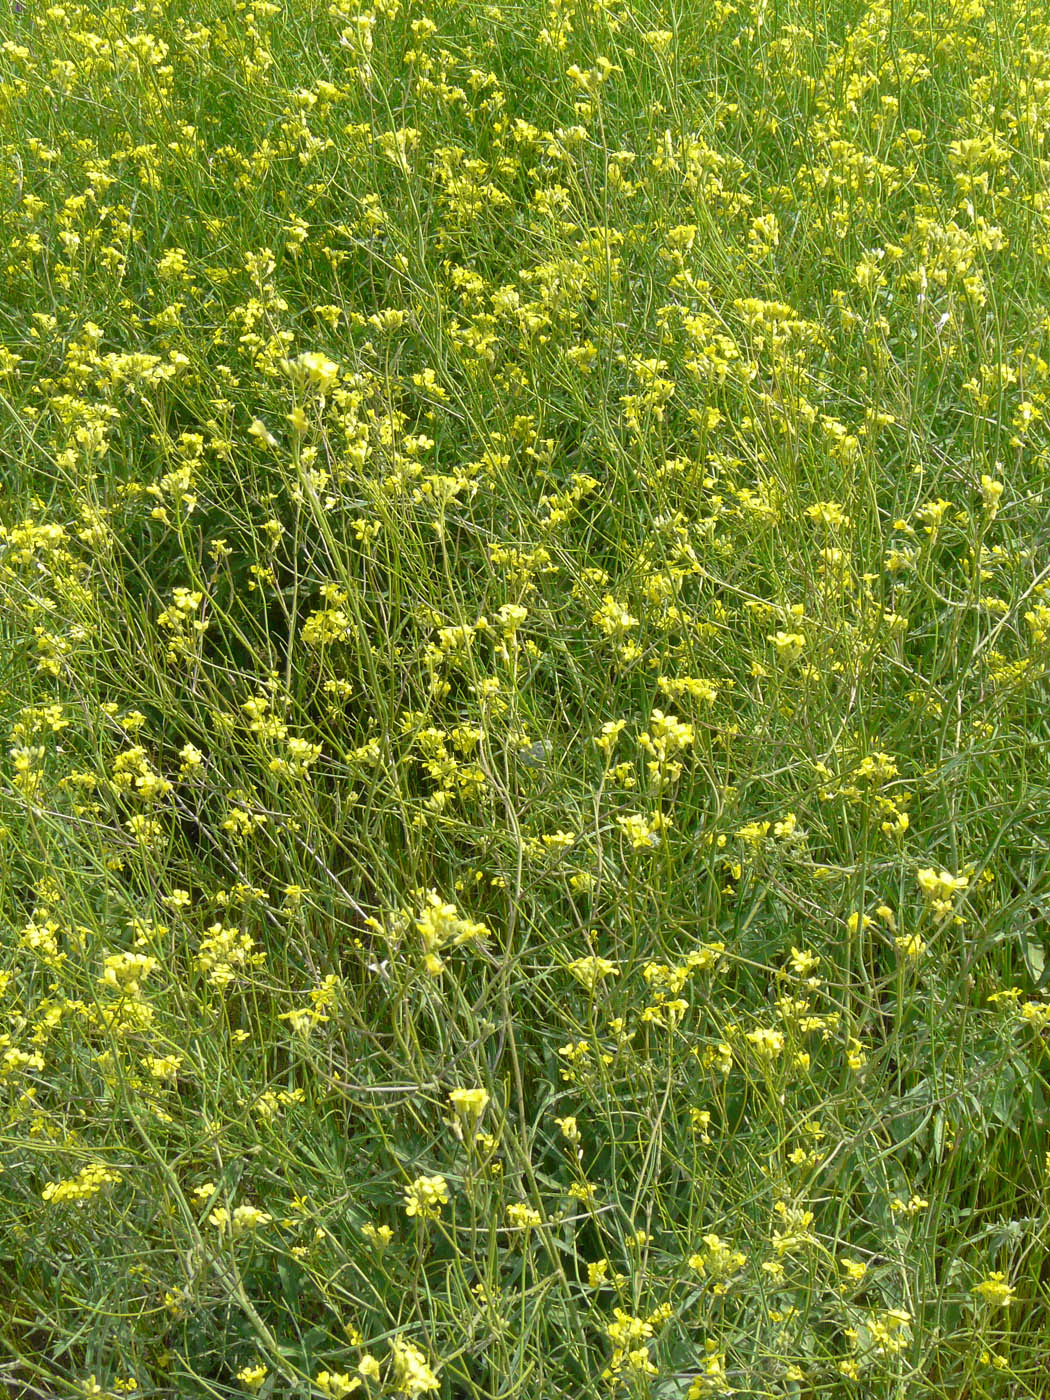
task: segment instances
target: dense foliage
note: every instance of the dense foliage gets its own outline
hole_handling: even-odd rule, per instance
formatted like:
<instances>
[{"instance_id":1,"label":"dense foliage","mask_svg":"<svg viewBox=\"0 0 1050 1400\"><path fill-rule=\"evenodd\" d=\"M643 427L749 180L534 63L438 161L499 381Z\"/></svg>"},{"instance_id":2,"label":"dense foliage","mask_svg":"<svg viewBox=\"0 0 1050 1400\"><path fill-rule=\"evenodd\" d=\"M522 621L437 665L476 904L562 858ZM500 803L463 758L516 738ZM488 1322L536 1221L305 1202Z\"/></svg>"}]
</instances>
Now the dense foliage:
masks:
<instances>
[{"instance_id":1,"label":"dense foliage","mask_svg":"<svg viewBox=\"0 0 1050 1400\"><path fill-rule=\"evenodd\" d=\"M6 2L0 17L0 577L2 772L0 787L0 1384L29 1397L439 1396L446 1400L1045 1397L1050 1387L1047 921L1050 663L1050 27L1023 0L710 0L374 0L169 0L41 6Z\"/></svg>"}]
</instances>

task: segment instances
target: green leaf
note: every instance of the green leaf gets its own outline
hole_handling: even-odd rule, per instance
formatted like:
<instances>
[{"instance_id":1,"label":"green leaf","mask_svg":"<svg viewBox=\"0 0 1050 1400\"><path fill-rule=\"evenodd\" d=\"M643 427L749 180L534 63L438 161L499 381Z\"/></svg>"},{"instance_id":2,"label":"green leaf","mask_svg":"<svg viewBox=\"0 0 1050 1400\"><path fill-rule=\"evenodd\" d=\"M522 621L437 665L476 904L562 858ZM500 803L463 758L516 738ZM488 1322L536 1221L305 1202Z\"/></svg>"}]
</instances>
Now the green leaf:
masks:
<instances>
[{"instance_id":1,"label":"green leaf","mask_svg":"<svg viewBox=\"0 0 1050 1400\"><path fill-rule=\"evenodd\" d=\"M1030 936L1022 936L1022 946L1026 964L1029 974L1037 986L1042 986L1047 979L1047 967L1046 948L1043 943Z\"/></svg>"}]
</instances>

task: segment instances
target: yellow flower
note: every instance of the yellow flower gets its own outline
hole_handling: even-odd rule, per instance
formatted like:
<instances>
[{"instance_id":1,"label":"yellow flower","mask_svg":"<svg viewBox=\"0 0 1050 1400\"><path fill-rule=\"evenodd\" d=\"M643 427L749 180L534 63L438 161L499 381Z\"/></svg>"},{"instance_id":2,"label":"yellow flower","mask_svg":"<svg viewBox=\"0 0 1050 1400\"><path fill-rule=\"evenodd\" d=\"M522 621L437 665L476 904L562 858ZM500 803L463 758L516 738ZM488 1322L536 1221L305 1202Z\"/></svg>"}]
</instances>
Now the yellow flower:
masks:
<instances>
[{"instance_id":1,"label":"yellow flower","mask_svg":"<svg viewBox=\"0 0 1050 1400\"><path fill-rule=\"evenodd\" d=\"M784 1035L779 1031L772 1028L760 1027L746 1035L745 1039L750 1043L756 1055L761 1059L771 1061L776 1059L784 1049Z\"/></svg>"},{"instance_id":2,"label":"yellow flower","mask_svg":"<svg viewBox=\"0 0 1050 1400\"><path fill-rule=\"evenodd\" d=\"M980 489L983 508L992 518L997 513L1001 496L1004 490L1004 482L983 473L980 482Z\"/></svg>"},{"instance_id":3,"label":"yellow flower","mask_svg":"<svg viewBox=\"0 0 1050 1400\"><path fill-rule=\"evenodd\" d=\"M929 1207L929 1200L914 1194L906 1201L900 1198L894 1198L891 1202L891 1211L896 1214L915 1215Z\"/></svg>"},{"instance_id":4,"label":"yellow flower","mask_svg":"<svg viewBox=\"0 0 1050 1400\"><path fill-rule=\"evenodd\" d=\"M424 1393L438 1390L440 1386L438 1379L428 1364L423 1353L410 1342L395 1338L391 1343L391 1355L394 1388L397 1393L410 1397L416 1397Z\"/></svg>"},{"instance_id":5,"label":"yellow flower","mask_svg":"<svg viewBox=\"0 0 1050 1400\"><path fill-rule=\"evenodd\" d=\"M425 894L424 903L414 924L422 940L425 956L437 960L438 951L448 944L459 946L472 939L484 939L490 932L483 923L473 921L461 917L455 905L443 901L435 890L427 890Z\"/></svg>"},{"instance_id":6,"label":"yellow flower","mask_svg":"<svg viewBox=\"0 0 1050 1400\"><path fill-rule=\"evenodd\" d=\"M994 1306L1008 1307L1015 1299L1015 1290L1006 1280L1006 1275L1002 1272L992 1272L980 1284L976 1285L973 1291L981 1296L985 1301Z\"/></svg>"},{"instance_id":7,"label":"yellow flower","mask_svg":"<svg viewBox=\"0 0 1050 1400\"><path fill-rule=\"evenodd\" d=\"M801 633L787 632L780 630L766 638L773 644L776 649L778 660L785 664L795 661L802 655L806 647L806 639Z\"/></svg>"},{"instance_id":8,"label":"yellow flower","mask_svg":"<svg viewBox=\"0 0 1050 1400\"><path fill-rule=\"evenodd\" d=\"M847 529L851 521L839 503L829 501L820 501L806 508L805 513L809 519L829 529Z\"/></svg>"},{"instance_id":9,"label":"yellow flower","mask_svg":"<svg viewBox=\"0 0 1050 1400\"><path fill-rule=\"evenodd\" d=\"M726 1396L732 1393L728 1380L725 1355L717 1350L717 1344L709 1340L705 1345L705 1354L699 1373L694 1377L686 1400L702 1400L706 1397Z\"/></svg>"},{"instance_id":10,"label":"yellow flower","mask_svg":"<svg viewBox=\"0 0 1050 1400\"><path fill-rule=\"evenodd\" d=\"M337 382L340 371L339 365L316 352L303 352L294 362L282 361L282 367L293 379L317 389L324 395Z\"/></svg>"},{"instance_id":11,"label":"yellow flower","mask_svg":"<svg viewBox=\"0 0 1050 1400\"><path fill-rule=\"evenodd\" d=\"M691 1127L700 1134L700 1141L706 1145L710 1145L712 1140L709 1131L712 1116L710 1110L701 1110L691 1106L689 1110Z\"/></svg>"},{"instance_id":12,"label":"yellow flower","mask_svg":"<svg viewBox=\"0 0 1050 1400\"><path fill-rule=\"evenodd\" d=\"M363 1381L359 1378L351 1376L347 1373L338 1373L325 1370L318 1373L315 1379L315 1384L323 1394L335 1400L342 1400L361 1387Z\"/></svg>"},{"instance_id":13,"label":"yellow flower","mask_svg":"<svg viewBox=\"0 0 1050 1400\"><path fill-rule=\"evenodd\" d=\"M232 1213L222 1206L212 1211L209 1217L210 1223L222 1234L228 1233L233 1236L237 1236L247 1231L254 1230L271 1223L272 1216L250 1205L243 1205L235 1208Z\"/></svg>"},{"instance_id":14,"label":"yellow flower","mask_svg":"<svg viewBox=\"0 0 1050 1400\"><path fill-rule=\"evenodd\" d=\"M729 1278L741 1271L746 1263L746 1257L744 1253L734 1250L716 1234L711 1233L703 1237L704 1249L703 1253L695 1253L688 1260L689 1266L697 1272L709 1277L716 1282L715 1293L725 1292L725 1286L719 1282Z\"/></svg>"},{"instance_id":15,"label":"yellow flower","mask_svg":"<svg viewBox=\"0 0 1050 1400\"><path fill-rule=\"evenodd\" d=\"M629 840L633 849L640 849L657 846L660 842L660 833L672 825L672 818L657 810L648 817L639 813L617 816L616 822Z\"/></svg>"},{"instance_id":16,"label":"yellow flower","mask_svg":"<svg viewBox=\"0 0 1050 1400\"><path fill-rule=\"evenodd\" d=\"M509 1224L516 1228L526 1230L539 1226L542 1222L542 1217L538 1211L524 1203L514 1203L508 1204L506 1213Z\"/></svg>"},{"instance_id":17,"label":"yellow flower","mask_svg":"<svg viewBox=\"0 0 1050 1400\"><path fill-rule=\"evenodd\" d=\"M915 933L908 935L899 935L894 940L895 945L907 958L918 959L926 950L927 944Z\"/></svg>"},{"instance_id":18,"label":"yellow flower","mask_svg":"<svg viewBox=\"0 0 1050 1400\"><path fill-rule=\"evenodd\" d=\"M70 1202L80 1204L98 1195L106 1185L119 1183L122 1179L119 1173L112 1171L100 1163L94 1163L83 1168L76 1178L49 1183L43 1188L42 1197L45 1202L59 1204Z\"/></svg>"},{"instance_id":19,"label":"yellow flower","mask_svg":"<svg viewBox=\"0 0 1050 1400\"><path fill-rule=\"evenodd\" d=\"M413 1181L404 1191L404 1203L406 1214L410 1217L417 1216L421 1219L437 1219L440 1214L440 1207L448 1202L449 1198L448 1184L442 1175L436 1175L429 1177L420 1177Z\"/></svg>"},{"instance_id":20,"label":"yellow flower","mask_svg":"<svg viewBox=\"0 0 1050 1400\"><path fill-rule=\"evenodd\" d=\"M846 1056L848 1067L856 1073L864 1068L867 1063L867 1056L862 1043L856 1037L850 1036L848 1039Z\"/></svg>"},{"instance_id":21,"label":"yellow flower","mask_svg":"<svg viewBox=\"0 0 1050 1400\"><path fill-rule=\"evenodd\" d=\"M918 870L916 878L923 895L937 922L943 922L952 916L956 896L965 893L969 887L969 878L964 874L953 876L950 872L929 867ZM959 917L955 922L962 922Z\"/></svg>"},{"instance_id":22,"label":"yellow flower","mask_svg":"<svg viewBox=\"0 0 1050 1400\"><path fill-rule=\"evenodd\" d=\"M371 1223L367 1223L361 1227L363 1236L379 1249L385 1248L393 1238L393 1232L391 1227L385 1224L378 1227Z\"/></svg>"},{"instance_id":23,"label":"yellow flower","mask_svg":"<svg viewBox=\"0 0 1050 1400\"><path fill-rule=\"evenodd\" d=\"M618 977L620 973L619 968L608 959L596 956L591 956L574 959L567 968L586 990L593 992L598 982L609 976Z\"/></svg>"},{"instance_id":24,"label":"yellow flower","mask_svg":"<svg viewBox=\"0 0 1050 1400\"><path fill-rule=\"evenodd\" d=\"M620 720L603 722L600 733L593 741L606 755L610 755L620 734L626 726L626 721Z\"/></svg>"},{"instance_id":25,"label":"yellow flower","mask_svg":"<svg viewBox=\"0 0 1050 1400\"><path fill-rule=\"evenodd\" d=\"M461 1088L450 1090L449 1098L453 1108L460 1116L469 1121L477 1121L490 1101L489 1093L483 1087L473 1088Z\"/></svg>"},{"instance_id":26,"label":"yellow flower","mask_svg":"<svg viewBox=\"0 0 1050 1400\"><path fill-rule=\"evenodd\" d=\"M792 970L798 977L807 977L814 972L820 961L820 957L808 949L799 949L792 946L789 962Z\"/></svg>"},{"instance_id":27,"label":"yellow flower","mask_svg":"<svg viewBox=\"0 0 1050 1400\"><path fill-rule=\"evenodd\" d=\"M620 604L610 595L606 593L601 607L592 614L592 622L608 637L619 639L624 637L627 632L638 625L638 619L631 615L627 609Z\"/></svg>"},{"instance_id":28,"label":"yellow flower","mask_svg":"<svg viewBox=\"0 0 1050 1400\"><path fill-rule=\"evenodd\" d=\"M177 1076L183 1062L183 1057L177 1054L165 1056L148 1056L145 1061L146 1067L154 1078L161 1081L174 1080Z\"/></svg>"}]
</instances>

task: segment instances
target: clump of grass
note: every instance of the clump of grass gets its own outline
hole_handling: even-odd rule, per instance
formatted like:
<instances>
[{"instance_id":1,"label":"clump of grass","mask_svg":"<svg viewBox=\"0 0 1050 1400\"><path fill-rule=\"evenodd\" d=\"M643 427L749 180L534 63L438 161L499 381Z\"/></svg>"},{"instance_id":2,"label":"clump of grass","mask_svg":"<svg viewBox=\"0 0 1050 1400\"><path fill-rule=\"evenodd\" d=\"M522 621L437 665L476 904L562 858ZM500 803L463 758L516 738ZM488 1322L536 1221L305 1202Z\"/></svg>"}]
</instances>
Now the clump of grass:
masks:
<instances>
[{"instance_id":1,"label":"clump of grass","mask_svg":"<svg viewBox=\"0 0 1050 1400\"><path fill-rule=\"evenodd\" d=\"M1050 27L1016 1L842 5L548 3L174 3L8 7L0 51L5 295L0 324L3 707L0 1226L5 1271L0 1380L23 1395L533 1398L1044 1396L1048 1318L1046 959L1050 544L1047 536Z\"/></svg>"}]
</instances>

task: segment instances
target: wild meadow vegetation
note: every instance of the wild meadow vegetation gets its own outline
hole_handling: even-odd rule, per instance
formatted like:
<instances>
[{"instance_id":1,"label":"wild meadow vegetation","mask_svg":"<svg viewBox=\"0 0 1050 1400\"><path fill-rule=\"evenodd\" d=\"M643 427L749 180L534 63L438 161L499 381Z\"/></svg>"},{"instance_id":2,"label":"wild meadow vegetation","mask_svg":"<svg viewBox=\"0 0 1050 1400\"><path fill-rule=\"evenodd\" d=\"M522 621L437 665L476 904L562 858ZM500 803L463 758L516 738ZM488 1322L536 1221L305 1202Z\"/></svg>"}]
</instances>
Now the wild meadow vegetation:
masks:
<instances>
[{"instance_id":1,"label":"wild meadow vegetation","mask_svg":"<svg viewBox=\"0 0 1050 1400\"><path fill-rule=\"evenodd\" d=\"M1050 999L1046 966L1050 901L1050 22L1026 0L374 0L5 3L0 19L0 627L0 1123L0 1388L14 1397L439 1397L443 1400L1045 1398L1050 1391Z\"/></svg>"}]
</instances>

